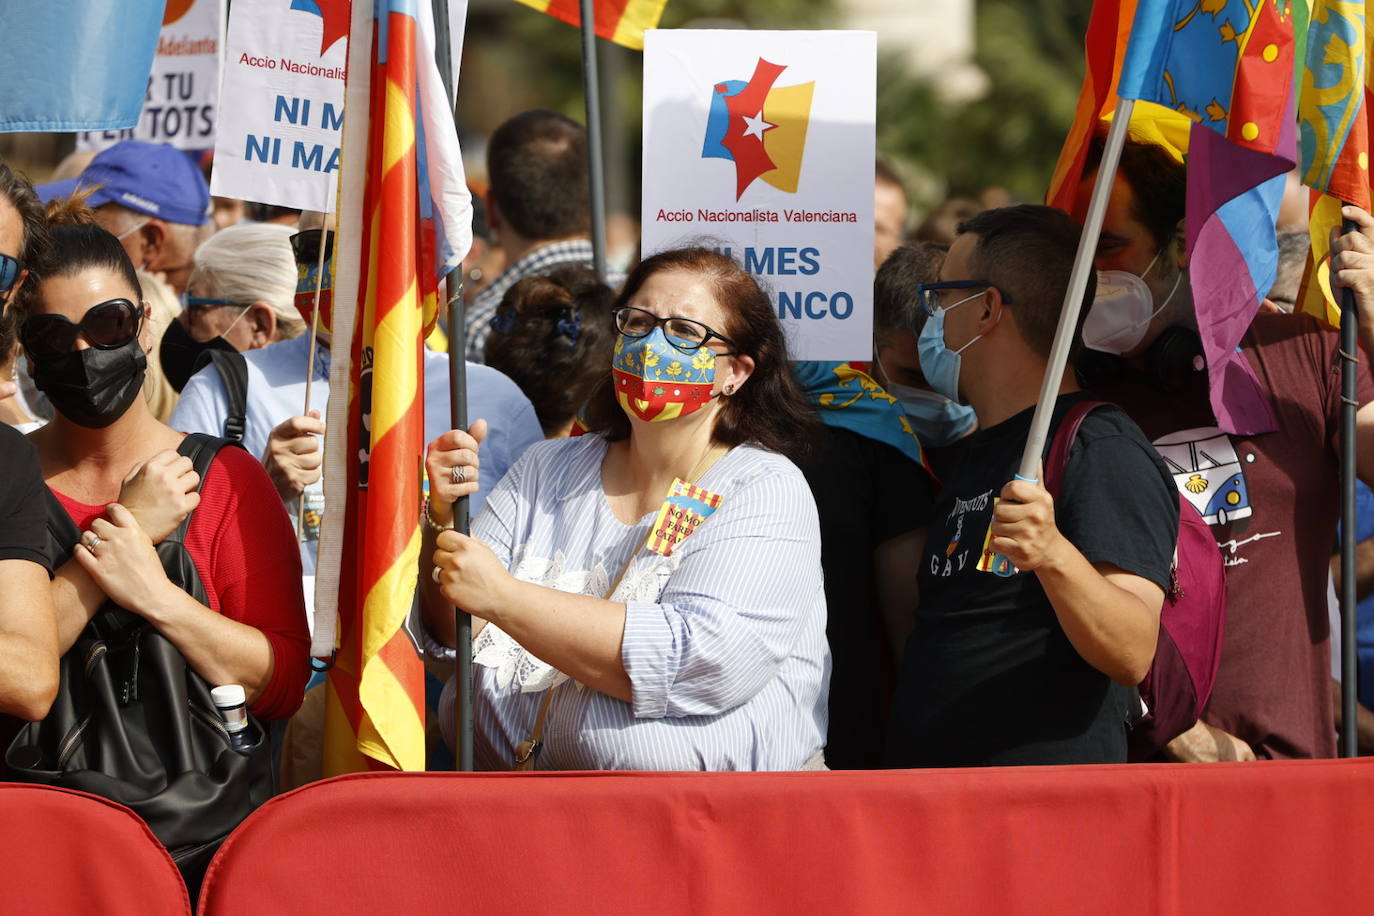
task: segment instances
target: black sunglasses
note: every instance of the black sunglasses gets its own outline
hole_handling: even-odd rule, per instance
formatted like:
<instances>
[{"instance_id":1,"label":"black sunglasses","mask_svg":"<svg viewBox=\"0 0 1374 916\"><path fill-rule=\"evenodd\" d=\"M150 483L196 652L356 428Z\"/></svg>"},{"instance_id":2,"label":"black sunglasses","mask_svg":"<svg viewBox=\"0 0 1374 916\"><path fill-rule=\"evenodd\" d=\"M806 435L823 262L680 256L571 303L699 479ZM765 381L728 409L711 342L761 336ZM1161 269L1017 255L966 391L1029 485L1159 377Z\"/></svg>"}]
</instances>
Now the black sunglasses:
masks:
<instances>
[{"instance_id":1,"label":"black sunglasses","mask_svg":"<svg viewBox=\"0 0 1374 916\"><path fill-rule=\"evenodd\" d=\"M120 298L99 303L86 311L79 323L73 323L64 316L49 314L33 315L25 319L20 328L20 337L26 351L33 357L50 357L64 354L72 351L79 333L96 349L111 350L126 346L135 338L140 328L143 311L142 305L136 305L126 299Z\"/></svg>"},{"instance_id":2,"label":"black sunglasses","mask_svg":"<svg viewBox=\"0 0 1374 916\"><path fill-rule=\"evenodd\" d=\"M303 266L318 266L320 259L320 247L322 238L324 250L323 257L327 262L332 256L333 233L320 229L312 229L298 232L289 238L297 264Z\"/></svg>"},{"instance_id":3,"label":"black sunglasses","mask_svg":"<svg viewBox=\"0 0 1374 916\"><path fill-rule=\"evenodd\" d=\"M13 288L24 268L23 262L13 257L0 253L0 294L7 293Z\"/></svg>"}]
</instances>

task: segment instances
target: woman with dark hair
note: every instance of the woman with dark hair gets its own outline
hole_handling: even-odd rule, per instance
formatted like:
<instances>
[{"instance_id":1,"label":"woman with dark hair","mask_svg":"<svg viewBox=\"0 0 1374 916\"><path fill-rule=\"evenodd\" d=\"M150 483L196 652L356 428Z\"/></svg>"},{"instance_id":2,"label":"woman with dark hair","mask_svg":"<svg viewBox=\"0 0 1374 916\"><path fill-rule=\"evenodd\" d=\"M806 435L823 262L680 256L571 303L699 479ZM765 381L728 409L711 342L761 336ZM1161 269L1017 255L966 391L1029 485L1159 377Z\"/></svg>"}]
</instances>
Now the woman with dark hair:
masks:
<instances>
[{"instance_id":1,"label":"woman with dark hair","mask_svg":"<svg viewBox=\"0 0 1374 916\"><path fill-rule=\"evenodd\" d=\"M426 603L428 628L446 645L455 645L453 618L439 607L444 601L474 614L476 760L483 768L778 770L818 767L825 733L828 666L817 513L806 481L789 458L804 451L814 426L813 414L789 371L784 335L769 299L736 261L704 248L660 253L642 262L627 280L614 312L618 334L611 366L588 408L589 435L535 444L492 492L470 538L448 530L438 535L431 586L441 597ZM426 465L433 480L451 475L471 489L477 472L472 437L454 433L431 445ZM449 506L427 507L428 528L448 526ZM456 687L450 680L442 708L452 709Z\"/></svg>"},{"instance_id":2,"label":"woman with dark hair","mask_svg":"<svg viewBox=\"0 0 1374 916\"><path fill-rule=\"evenodd\" d=\"M300 582L300 562L291 525L259 460L238 447L220 449L201 484L188 458L176 454L184 436L157 421L140 392L152 344L148 307L128 255L116 237L95 224L91 212L78 202L58 202L50 206L51 240L48 254L33 266L20 303L20 337L35 383L57 410L51 423L31 434L47 485L83 534L71 558L55 571L53 587L59 649L67 651L107 600L142 617L166 637L210 685L237 684L245 689L251 711L265 720L288 718L300 704L308 671L308 634ZM208 607L170 581L154 548L194 509L184 544L204 585Z\"/></svg>"},{"instance_id":3,"label":"woman with dark hair","mask_svg":"<svg viewBox=\"0 0 1374 916\"><path fill-rule=\"evenodd\" d=\"M491 322L491 332L485 344L485 364L508 375L532 402L546 439L569 435L577 412L603 377L616 333L612 313L615 294L588 268L570 267L556 270L545 276L528 277L517 282L504 296Z\"/></svg>"}]
</instances>

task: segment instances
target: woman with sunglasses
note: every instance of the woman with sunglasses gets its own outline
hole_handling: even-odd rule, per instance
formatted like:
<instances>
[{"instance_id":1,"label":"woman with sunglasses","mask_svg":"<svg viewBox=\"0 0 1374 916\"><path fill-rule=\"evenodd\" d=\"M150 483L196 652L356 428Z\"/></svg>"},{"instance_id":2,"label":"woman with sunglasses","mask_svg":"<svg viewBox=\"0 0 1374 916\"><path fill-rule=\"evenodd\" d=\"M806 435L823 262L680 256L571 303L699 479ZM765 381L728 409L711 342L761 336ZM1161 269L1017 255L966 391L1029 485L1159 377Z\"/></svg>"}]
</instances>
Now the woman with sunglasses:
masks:
<instances>
[{"instance_id":1,"label":"woman with sunglasses","mask_svg":"<svg viewBox=\"0 0 1374 916\"><path fill-rule=\"evenodd\" d=\"M490 495L470 538L453 531L428 536L435 549L425 618L435 638L454 646L453 604L474 615L476 761L483 768L714 770L783 770L818 766L825 732L828 665L817 514L808 485L788 457L804 451L813 432L814 416L789 371L784 335L770 299L732 258L704 249L686 249L653 255L634 269L616 303L617 339L609 371L587 407L588 435L533 445ZM471 437L456 431L432 443L427 459L432 488L456 462L462 485L443 496L471 490L478 470ZM434 503L425 516L430 532L451 523L450 506ZM455 684L449 682L440 724L451 729Z\"/></svg>"},{"instance_id":2,"label":"woman with sunglasses","mask_svg":"<svg viewBox=\"0 0 1374 916\"><path fill-rule=\"evenodd\" d=\"M308 673L308 635L300 582L300 564L290 524L260 463L243 450L227 446L219 452L201 484L188 459L175 453L183 436L156 420L139 394L152 344L148 309L129 258L116 238L95 224L85 206L63 202L50 206L51 244L47 256L33 266L20 303L20 337L35 383L53 403L57 416L32 436L48 487L83 533L72 558L56 571L53 586L60 649L65 653L106 600L144 617L181 651L191 666L211 685L242 684L255 714L268 720L288 717L299 705ZM205 586L207 607L170 582L154 549L195 508L184 544Z\"/></svg>"}]
</instances>

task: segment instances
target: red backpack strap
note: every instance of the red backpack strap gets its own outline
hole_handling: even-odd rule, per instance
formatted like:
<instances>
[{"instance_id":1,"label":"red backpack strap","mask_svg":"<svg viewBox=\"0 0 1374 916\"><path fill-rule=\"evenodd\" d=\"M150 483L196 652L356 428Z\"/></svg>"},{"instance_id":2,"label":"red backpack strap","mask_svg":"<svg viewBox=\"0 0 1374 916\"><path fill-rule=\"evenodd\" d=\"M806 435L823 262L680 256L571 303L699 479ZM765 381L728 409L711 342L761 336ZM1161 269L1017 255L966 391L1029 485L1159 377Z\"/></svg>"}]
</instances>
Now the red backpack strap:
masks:
<instances>
[{"instance_id":1,"label":"red backpack strap","mask_svg":"<svg viewBox=\"0 0 1374 916\"><path fill-rule=\"evenodd\" d=\"M1112 406L1109 402L1099 401L1088 401L1073 405L1061 419L1054 435L1049 453L1044 466L1044 486L1053 499L1058 499L1073 444L1082 423L1089 413L1098 408Z\"/></svg>"}]
</instances>

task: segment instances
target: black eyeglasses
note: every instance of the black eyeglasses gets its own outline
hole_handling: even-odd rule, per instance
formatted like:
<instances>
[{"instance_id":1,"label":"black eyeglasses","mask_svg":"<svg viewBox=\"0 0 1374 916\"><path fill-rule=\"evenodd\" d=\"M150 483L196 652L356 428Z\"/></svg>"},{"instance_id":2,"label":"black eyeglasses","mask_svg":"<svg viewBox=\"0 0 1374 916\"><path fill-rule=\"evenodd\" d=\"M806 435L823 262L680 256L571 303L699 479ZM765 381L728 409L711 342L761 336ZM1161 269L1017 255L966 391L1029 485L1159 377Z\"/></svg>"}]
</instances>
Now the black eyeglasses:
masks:
<instances>
[{"instance_id":1,"label":"black eyeglasses","mask_svg":"<svg viewBox=\"0 0 1374 916\"><path fill-rule=\"evenodd\" d=\"M140 328L143 311L142 305L136 305L126 299L120 298L99 303L86 311L79 323L73 323L64 316L51 314L33 315L25 319L20 329L20 338L29 355L42 358L61 355L72 351L79 333L95 348L105 350L119 349L134 340Z\"/></svg>"},{"instance_id":2,"label":"black eyeglasses","mask_svg":"<svg viewBox=\"0 0 1374 916\"><path fill-rule=\"evenodd\" d=\"M997 289L1004 303L1012 303L1012 297L991 282L976 280L959 280L920 284L917 287L918 300L924 312L932 318L942 309L940 293L946 290L958 290L988 288Z\"/></svg>"},{"instance_id":3,"label":"black eyeglasses","mask_svg":"<svg viewBox=\"0 0 1374 916\"><path fill-rule=\"evenodd\" d=\"M661 318L648 311L635 307L626 306L615 310L614 314L617 330L625 337L635 339L646 337L657 327L662 327L669 343L681 352L688 353L694 352L713 339L718 339L729 345L735 352L720 355L736 356L739 348L733 341L700 322L686 318L674 317Z\"/></svg>"},{"instance_id":4,"label":"black eyeglasses","mask_svg":"<svg viewBox=\"0 0 1374 916\"><path fill-rule=\"evenodd\" d=\"M304 266L317 266L320 259L320 246L323 240L324 252L323 257L327 262L332 256L333 232L327 232L322 229L311 229L298 232L289 238L297 264Z\"/></svg>"},{"instance_id":5,"label":"black eyeglasses","mask_svg":"<svg viewBox=\"0 0 1374 916\"><path fill-rule=\"evenodd\" d=\"M7 293L13 288L24 268L23 262L6 254L0 254L0 294Z\"/></svg>"},{"instance_id":6,"label":"black eyeglasses","mask_svg":"<svg viewBox=\"0 0 1374 916\"><path fill-rule=\"evenodd\" d=\"M246 308L254 304L250 302L242 302L219 298L183 295L183 306L187 311L225 306L229 307Z\"/></svg>"}]
</instances>

